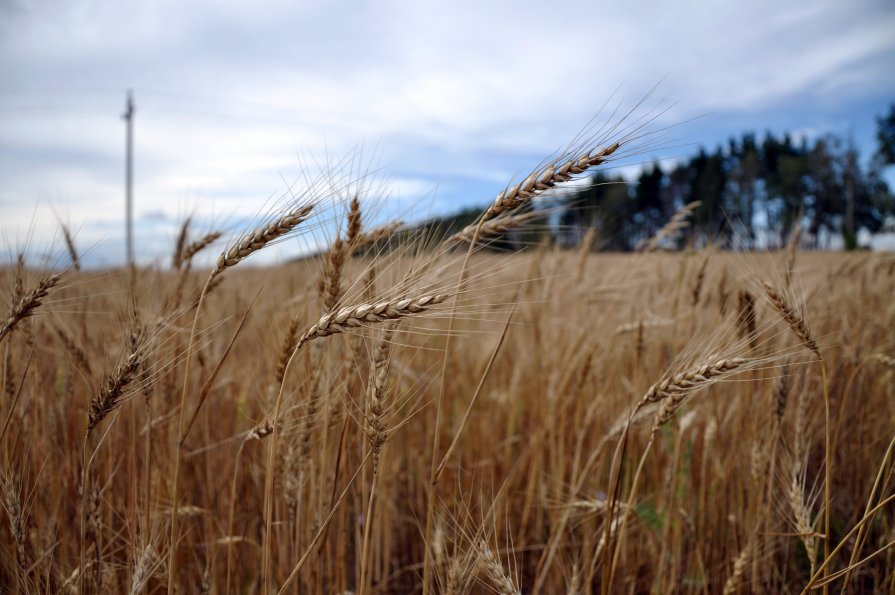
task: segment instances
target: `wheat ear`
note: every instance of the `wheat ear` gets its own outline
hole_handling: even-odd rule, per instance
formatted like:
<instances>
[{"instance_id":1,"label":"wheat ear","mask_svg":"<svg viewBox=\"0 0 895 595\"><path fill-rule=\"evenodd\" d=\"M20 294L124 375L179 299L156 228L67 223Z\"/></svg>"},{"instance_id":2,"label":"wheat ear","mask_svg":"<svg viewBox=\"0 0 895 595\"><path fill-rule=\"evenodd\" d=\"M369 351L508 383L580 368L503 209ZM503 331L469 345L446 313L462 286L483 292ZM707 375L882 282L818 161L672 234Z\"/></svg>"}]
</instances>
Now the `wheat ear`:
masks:
<instances>
[{"instance_id":1,"label":"wheat ear","mask_svg":"<svg viewBox=\"0 0 895 595\"><path fill-rule=\"evenodd\" d=\"M492 219L525 203L535 196L592 168L603 164L621 145L617 142L606 147L588 151L561 164L552 164L541 170L533 172L523 181L502 192L495 198L494 202L485 212L483 216L485 220Z\"/></svg>"},{"instance_id":2,"label":"wheat ear","mask_svg":"<svg viewBox=\"0 0 895 595\"><path fill-rule=\"evenodd\" d=\"M513 580L500 561L495 555L492 550L484 540L480 540L477 546L478 554L478 562L480 570L490 581L495 590L498 595L517 595L521 593L520 589L515 585Z\"/></svg>"},{"instance_id":3,"label":"wheat ear","mask_svg":"<svg viewBox=\"0 0 895 595\"><path fill-rule=\"evenodd\" d=\"M776 382L774 390L775 418L778 428L782 421L788 400L791 387L791 379L789 373L789 362L786 362L781 370L780 375Z\"/></svg>"},{"instance_id":4,"label":"wheat ear","mask_svg":"<svg viewBox=\"0 0 895 595\"><path fill-rule=\"evenodd\" d=\"M142 593L153 573L156 564L155 563L154 549L152 545L146 545L134 560L134 569L132 575L129 595L138 595Z\"/></svg>"},{"instance_id":5,"label":"wheat ear","mask_svg":"<svg viewBox=\"0 0 895 595\"><path fill-rule=\"evenodd\" d=\"M739 552L735 560L733 571L726 581L723 587L722 595L733 595L737 593L742 584L743 579L747 569L750 565L753 558L753 547L751 541Z\"/></svg>"},{"instance_id":6,"label":"wheat ear","mask_svg":"<svg viewBox=\"0 0 895 595\"><path fill-rule=\"evenodd\" d=\"M718 287L718 301L719 311L722 317L726 315L727 302L730 295L730 290L728 286L728 274L726 266L722 271L722 275Z\"/></svg>"},{"instance_id":7,"label":"wheat ear","mask_svg":"<svg viewBox=\"0 0 895 595\"><path fill-rule=\"evenodd\" d=\"M365 421L365 434L371 450L371 455L374 477L379 474L380 452L389 435L389 429L385 418L386 406L386 395L385 384L389 369L389 351L394 332L394 328L388 328L381 340L371 366L371 373Z\"/></svg>"},{"instance_id":8,"label":"wheat ear","mask_svg":"<svg viewBox=\"0 0 895 595\"><path fill-rule=\"evenodd\" d=\"M740 369L754 360L743 358L727 358L719 357L709 359L700 365L666 377L650 387L640 400L635 410L639 409L648 404L685 396Z\"/></svg>"},{"instance_id":9,"label":"wheat ear","mask_svg":"<svg viewBox=\"0 0 895 595\"><path fill-rule=\"evenodd\" d=\"M300 348L304 343L317 338L345 332L350 329L363 326L368 323L375 323L402 318L425 312L434 306L443 302L449 298L450 294L432 294L416 297L347 306L323 316L302 335L297 344L296 350Z\"/></svg>"},{"instance_id":10,"label":"wheat ear","mask_svg":"<svg viewBox=\"0 0 895 595\"><path fill-rule=\"evenodd\" d=\"M76 367L82 370L88 376L92 375L92 369L89 363L89 360L85 352L79 347L74 339L70 336L59 326L53 326L54 329L65 349L70 355Z\"/></svg>"},{"instance_id":11,"label":"wheat ear","mask_svg":"<svg viewBox=\"0 0 895 595\"><path fill-rule=\"evenodd\" d=\"M802 230L801 223L797 223L790 235L787 245L786 257L785 280L785 286L788 290L791 285L797 252L801 240Z\"/></svg>"},{"instance_id":12,"label":"wheat ear","mask_svg":"<svg viewBox=\"0 0 895 595\"><path fill-rule=\"evenodd\" d=\"M542 213L532 211L520 214L507 214L484 222L479 233L479 239L487 238L501 235L521 226L533 219L543 216ZM471 242L478 224L472 224L465 227L460 231L450 236L449 240L459 242Z\"/></svg>"},{"instance_id":13,"label":"wheat ear","mask_svg":"<svg viewBox=\"0 0 895 595\"><path fill-rule=\"evenodd\" d=\"M283 381L285 375L287 363L298 338L298 331L300 320L299 316L293 316L290 321L289 327L281 345L281 349L277 363L275 374L275 386L279 386Z\"/></svg>"},{"instance_id":14,"label":"wheat ear","mask_svg":"<svg viewBox=\"0 0 895 595\"><path fill-rule=\"evenodd\" d=\"M104 387L94 398L89 405L87 435L89 436L98 424L110 413L120 405L122 397L131 383L136 377L144 355L143 339L140 333L134 333L131 337L129 353L123 362L119 365L114 374L108 378Z\"/></svg>"},{"instance_id":15,"label":"wheat ear","mask_svg":"<svg viewBox=\"0 0 895 595\"><path fill-rule=\"evenodd\" d=\"M816 342L805 320L790 303L782 293L769 283L763 282L763 288L768 298L783 320L788 324L795 335L801 340L803 345L819 357L820 353Z\"/></svg>"},{"instance_id":16,"label":"wheat ear","mask_svg":"<svg viewBox=\"0 0 895 595\"><path fill-rule=\"evenodd\" d=\"M691 292L691 305L695 308L699 303L706 273L708 263L710 254L707 253L702 262L696 276Z\"/></svg>"},{"instance_id":17,"label":"wheat ear","mask_svg":"<svg viewBox=\"0 0 895 595\"><path fill-rule=\"evenodd\" d=\"M17 581L23 580L27 572L27 565L25 555L25 532L23 512L17 487L9 476L0 477L0 482L2 486L4 506L9 517L10 531L13 537L16 548L15 558L17 566Z\"/></svg>"},{"instance_id":18,"label":"wheat ear","mask_svg":"<svg viewBox=\"0 0 895 595\"><path fill-rule=\"evenodd\" d=\"M183 222L180 227L173 254L171 264L173 269L178 270L182 267L184 250L188 242L189 232L189 227L191 223L191 217L187 217Z\"/></svg>"},{"instance_id":19,"label":"wheat ear","mask_svg":"<svg viewBox=\"0 0 895 595\"><path fill-rule=\"evenodd\" d=\"M24 295L24 282L25 260L23 253L19 252L17 255L16 263L14 273L14 285L12 305L14 306Z\"/></svg>"},{"instance_id":20,"label":"wheat ear","mask_svg":"<svg viewBox=\"0 0 895 595\"><path fill-rule=\"evenodd\" d=\"M350 202L347 218L346 240L348 245L353 247L356 241L360 238L362 231L362 215L359 198L355 195Z\"/></svg>"},{"instance_id":21,"label":"wheat ear","mask_svg":"<svg viewBox=\"0 0 895 595\"><path fill-rule=\"evenodd\" d=\"M60 223L60 227L61 227L65 244L69 254L72 266L77 271L81 271L81 265L78 253L75 245L73 236L69 228L64 224Z\"/></svg>"},{"instance_id":22,"label":"wheat ear","mask_svg":"<svg viewBox=\"0 0 895 595\"><path fill-rule=\"evenodd\" d=\"M810 565L810 575L814 575L817 557L816 536L811 519L811 513L804 482L800 469L801 461L794 460L789 484L786 495L793 517L794 527L805 548Z\"/></svg>"},{"instance_id":23,"label":"wheat ear","mask_svg":"<svg viewBox=\"0 0 895 595\"><path fill-rule=\"evenodd\" d=\"M57 285L63 273L57 273L41 280L35 288L28 292L22 294L18 301L10 310L6 320L0 328L0 343L6 337L21 320L33 315L36 309L43 303L43 299L46 298L52 288Z\"/></svg>"},{"instance_id":24,"label":"wheat ear","mask_svg":"<svg viewBox=\"0 0 895 595\"><path fill-rule=\"evenodd\" d=\"M687 220L697 208L701 205L701 201L693 201L678 209L668 222L648 241L643 245L642 250L646 252L651 252L656 251L663 240L674 237L683 229L689 226L689 222Z\"/></svg>"},{"instance_id":25,"label":"wheat ear","mask_svg":"<svg viewBox=\"0 0 895 595\"><path fill-rule=\"evenodd\" d=\"M745 358L719 358L707 362L702 365L672 376L653 385L642 399L648 402L662 401L654 422L653 432L669 421L688 395L712 383L738 372L757 361Z\"/></svg>"},{"instance_id":26,"label":"wheat ear","mask_svg":"<svg viewBox=\"0 0 895 595\"><path fill-rule=\"evenodd\" d=\"M324 270L319 282L318 287L325 311L329 312L335 309L342 296L342 287L341 280L343 267L349 255L349 244L344 241L337 236L326 256Z\"/></svg>"},{"instance_id":27,"label":"wheat ear","mask_svg":"<svg viewBox=\"0 0 895 595\"><path fill-rule=\"evenodd\" d=\"M351 244L351 252L354 253L362 249L376 244L382 240L391 237L400 229L405 225L402 221L394 221L373 229L368 232L361 232Z\"/></svg>"},{"instance_id":28,"label":"wheat ear","mask_svg":"<svg viewBox=\"0 0 895 595\"><path fill-rule=\"evenodd\" d=\"M265 226L257 229L240 240L220 255L215 268L210 275L208 283L229 268L234 266L252 254L260 250L272 242L288 234L297 226L308 219L314 207L313 203L297 208Z\"/></svg>"},{"instance_id":29,"label":"wheat ear","mask_svg":"<svg viewBox=\"0 0 895 595\"><path fill-rule=\"evenodd\" d=\"M195 256L197 254L218 240L223 234L217 231L206 234L197 240L188 244L182 248L181 257L181 267L185 264L189 264Z\"/></svg>"}]
</instances>

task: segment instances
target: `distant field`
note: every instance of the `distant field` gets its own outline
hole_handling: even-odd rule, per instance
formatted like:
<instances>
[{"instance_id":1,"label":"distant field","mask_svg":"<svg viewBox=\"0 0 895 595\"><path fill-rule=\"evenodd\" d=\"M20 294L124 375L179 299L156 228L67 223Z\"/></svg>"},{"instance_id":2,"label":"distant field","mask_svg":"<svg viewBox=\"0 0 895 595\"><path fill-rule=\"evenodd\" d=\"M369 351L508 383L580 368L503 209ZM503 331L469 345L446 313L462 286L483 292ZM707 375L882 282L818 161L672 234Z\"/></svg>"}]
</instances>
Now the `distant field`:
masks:
<instances>
[{"instance_id":1,"label":"distant field","mask_svg":"<svg viewBox=\"0 0 895 595\"><path fill-rule=\"evenodd\" d=\"M282 588L285 593L421 592L425 575L437 593L720 592L801 592L825 559L824 527L830 526L831 573L839 590L847 567L877 552L848 574L854 592L883 592L893 586L895 519L887 503L855 532L864 512L893 497L891 444L895 415L895 258L891 254L763 253L588 254L542 247L519 254L473 254L458 292L465 250L355 257L337 247L318 260L265 269L240 266L220 271L203 301L190 350L196 301L210 271L138 271L132 283L126 271L65 273L24 317L13 314L49 272L7 269L2 275L12 312L0 340L5 386L1 410L3 460L2 592L164 593L169 583L181 593L256 593Z\"/></svg>"}]
</instances>

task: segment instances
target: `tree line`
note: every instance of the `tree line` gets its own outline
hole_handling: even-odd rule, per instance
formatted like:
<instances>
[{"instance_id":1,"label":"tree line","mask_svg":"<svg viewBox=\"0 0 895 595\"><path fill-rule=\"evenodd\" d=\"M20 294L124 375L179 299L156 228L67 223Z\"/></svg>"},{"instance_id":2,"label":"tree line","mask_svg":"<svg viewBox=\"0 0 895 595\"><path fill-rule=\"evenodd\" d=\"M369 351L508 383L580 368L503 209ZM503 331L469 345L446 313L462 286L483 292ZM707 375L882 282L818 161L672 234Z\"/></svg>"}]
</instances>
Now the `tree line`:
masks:
<instances>
[{"instance_id":1,"label":"tree line","mask_svg":"<svg viewBox=\"0 0 895 595\"><path fill-rule=\"evenodd\" d=\"M664 169L657 163L644 168L634 184L617 175L598 173L587 186L556 199L550 207L560 210L559 222L551 234L562 245L576 245L591 227L596 231L600 248L612 250L629 251L660 229L681 206L699 200L701 205L692 213L690 229L679 241L742 249L782 246L796 222L802 225L804 243L817 248L829 247L837 235L847 249L856 248L859 229L873 234L882 230L895 217L895 198L882 175L885 167L895 164L895 104L891 105L887 114L877 119L877 147L869 162L863 163L855 144L833 134L796 141L788 134L778 136L768 132L761 138L749 132L710 152L702 148L693 156Z\"/></svg>"},{"instance_id":2,"label":"tree line","mask_svg":"<svg viewBox=\"0 0 895 595\"><path fill-rule=\"evenodd\" d=\"M577 246L587 235L594 238L593 249L632 251L656 234L682 206L698 201L700 205L690 214L688 228L674 240L678 248L684 245L724 247L741 250L775 248L784 245L795 225L800 223L803 248L830 248L835 242L850 250L858 247L858 232L895 231L895 196L883 177L884 170L895 163L895 102L885 115L877 118L877 144L869 160L863 160L854 143L834 134L795 141L791 135L745 133L710 152L703 147L693 155L664 168L657 162L643 168L636 180L630 181L618 174L599 172L585 183L543 196L535 208L542 211L543 217L485 242L493 249L515 249L548 241L567 247ZM430 220L401 232L399 243L421 231L429 238L444 238L473 223L482 209L474 208Z\"/></svg>"}]
</instances>

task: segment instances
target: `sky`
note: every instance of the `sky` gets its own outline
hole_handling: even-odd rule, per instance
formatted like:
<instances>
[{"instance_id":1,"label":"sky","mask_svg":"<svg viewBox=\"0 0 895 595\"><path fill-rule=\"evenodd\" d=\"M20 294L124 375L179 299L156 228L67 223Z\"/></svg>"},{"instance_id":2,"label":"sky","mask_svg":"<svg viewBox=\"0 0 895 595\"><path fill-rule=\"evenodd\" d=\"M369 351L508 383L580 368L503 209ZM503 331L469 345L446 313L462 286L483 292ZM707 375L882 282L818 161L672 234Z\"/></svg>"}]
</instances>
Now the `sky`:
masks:
<instances>
[{"instance_id":1,"label":"sky","mask_svg":"<svg viewBox=\"0 0 895 595\"><path fill-rule=\"evenodd\" d=\"M124 261L124 105L127 88L134 90L135 243L140 263L165 263L182 218L192 214L198 230L238 229L296 187L291 184L347 158L350 170L368 173L380 218L418 219L488 202L497 192L567 143L596 116L605 119L613 107L628 108L655 91L634 114L654 116L653 129L668 129L641 152L615 164L631 175L643 161L673 160L747 131L789 133L810 138L830 132L851 138L867 156L874 148L875 120L895 98L895 5L891 1L739 2L692 1L568 2L436 2L242 1L0 0L0 258L9 259L26 244L34 252L59 249L58 221L70 225L89 265L113 266ZM269 253L268 259L287 258L302 248L286 243Z\"/></svg>"}]
</instances>

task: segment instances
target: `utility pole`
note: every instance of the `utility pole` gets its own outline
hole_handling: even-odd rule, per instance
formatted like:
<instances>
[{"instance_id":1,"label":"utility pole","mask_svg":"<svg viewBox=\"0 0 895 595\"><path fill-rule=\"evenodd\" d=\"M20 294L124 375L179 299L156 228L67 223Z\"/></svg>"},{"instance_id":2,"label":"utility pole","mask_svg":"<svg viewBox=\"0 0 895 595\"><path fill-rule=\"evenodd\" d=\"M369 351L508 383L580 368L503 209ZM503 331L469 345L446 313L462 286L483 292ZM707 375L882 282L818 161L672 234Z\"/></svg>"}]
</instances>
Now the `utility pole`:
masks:
<instances>
[{"instance_id":1,"label":"utility pole","mask_svg":"<svg viewBox=\"0 0 895 595\"><path fill-rule=\"evenodd\" d=\"M132 90L128 90L125 111L122 117L126 123L126 245L127 265L132 268L134 264L133 237L133 199L132 195L133 175L133 117L135 113L135 109Z\"/></svg>"}]
</instances>

